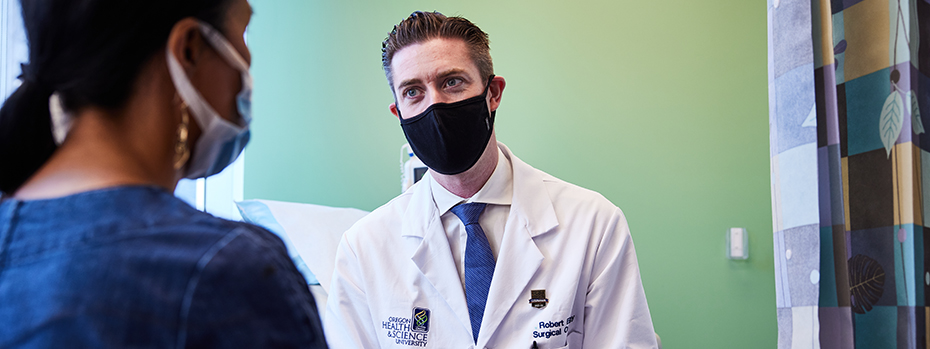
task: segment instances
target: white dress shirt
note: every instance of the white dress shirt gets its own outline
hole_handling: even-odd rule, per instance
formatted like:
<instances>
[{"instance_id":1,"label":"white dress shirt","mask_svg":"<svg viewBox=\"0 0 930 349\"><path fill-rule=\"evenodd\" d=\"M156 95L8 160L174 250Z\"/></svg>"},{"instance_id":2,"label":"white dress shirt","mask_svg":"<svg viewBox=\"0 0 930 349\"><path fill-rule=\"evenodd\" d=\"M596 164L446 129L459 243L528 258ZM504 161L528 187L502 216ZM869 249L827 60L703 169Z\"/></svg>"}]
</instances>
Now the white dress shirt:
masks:
<instances>
[{"instance_id":1,"label":"white dress shirt","mask_svg":"<svg viewBox=\"0 0 930 349\"><path fill-rule=\"evenodd\" d=\"M513 196L513 172L510 160L498 148L498 163L492 175L481 189L472 198L462 198L452 193L435 181L430 172L429 180L434 200L441 215L441 221L449 241L453 258L464 288L464 261L467 233L463 224L457 216L449 210L459 203L484 203L488 204L478 220L486 235L493 255L496 261L505 229L505 225L509 215Z\"/></svg>"}]
</instances>

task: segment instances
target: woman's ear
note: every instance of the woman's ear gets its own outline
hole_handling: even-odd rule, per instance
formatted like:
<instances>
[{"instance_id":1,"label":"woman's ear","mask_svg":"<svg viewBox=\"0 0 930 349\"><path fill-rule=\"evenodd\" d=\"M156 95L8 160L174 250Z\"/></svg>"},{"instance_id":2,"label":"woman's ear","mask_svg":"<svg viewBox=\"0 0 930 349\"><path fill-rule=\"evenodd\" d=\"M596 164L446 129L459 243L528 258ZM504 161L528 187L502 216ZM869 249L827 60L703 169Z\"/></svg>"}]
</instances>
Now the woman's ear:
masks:
<instances>
[{"instance_id":1,"label":"woman's ear","mask_svg":"<svg viewBox=\"0 0 930 349\"><path fill-rule=\"evenodd\" d=\"M198 21L192 17L188 17L177 22L172 29L169 35L167 48L188 74L195 70L204 50L206 44L201 34Z\"/></svg>"}]
</instances>

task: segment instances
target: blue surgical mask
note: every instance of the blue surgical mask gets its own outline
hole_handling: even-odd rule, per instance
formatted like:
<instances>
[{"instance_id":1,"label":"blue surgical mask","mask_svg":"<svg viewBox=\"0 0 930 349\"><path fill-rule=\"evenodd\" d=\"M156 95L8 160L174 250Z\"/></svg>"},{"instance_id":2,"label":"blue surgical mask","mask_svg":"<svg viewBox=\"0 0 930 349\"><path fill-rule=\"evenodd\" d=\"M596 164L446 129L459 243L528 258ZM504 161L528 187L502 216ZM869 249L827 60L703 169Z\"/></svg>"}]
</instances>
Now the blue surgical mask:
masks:
<instances>
[{"instance_id":1,"label":"blue surgical mask","mask_svg":"<svg viewBox=\"0 0 930 349\"><path fill-rule=\"evenodd\" d=\"M220 172L237 158L248 142L250 137L252 79L247 63L223 35L207 24L200 22L200 30L207 42L233 67L241 71L242 89L237 95L237 104L239 119L236 124L226 120L217 113L194 87L174 55L166 49L169 72L179 95L188 106L202 133L198 139L191 158L184 172L184 178L194 179L211 176Z\"/></svg>"}]
</instances>

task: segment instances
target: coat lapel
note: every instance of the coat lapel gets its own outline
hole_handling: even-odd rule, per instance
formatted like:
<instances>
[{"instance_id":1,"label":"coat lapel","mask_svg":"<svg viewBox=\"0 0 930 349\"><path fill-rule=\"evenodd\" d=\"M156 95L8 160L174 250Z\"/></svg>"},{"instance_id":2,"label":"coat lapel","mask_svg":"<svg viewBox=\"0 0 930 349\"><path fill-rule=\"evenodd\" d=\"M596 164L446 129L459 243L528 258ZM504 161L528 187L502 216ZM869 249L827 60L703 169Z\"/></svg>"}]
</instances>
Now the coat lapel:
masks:
<instances>
[{"instance_id":1,"label":"coat lapel","mask_svg":"<svg viewBox=\"0 0 930 349\"><path fill-rule=\"evenodd\" d=\"M420 238L421 242L417 249L411 254L411 260L453 311L467 333L471 335L471 325L465 296L461 281L451 253L451 248L441 222L436 205L433 200L429 184L421 180L413 189L412 197L403 221L402 236Z\"/></svg>"},{"instance_id":2,"label":"coat lapel","mask_svg":"<svg viewBox=\"0 0 930 349\"><path fill-rule=\"evenodd\" d=\"M513 197L510 215L507 222L492 281L486 308L478 341L478 347L483 347L493 336L508 313L521 307L530 305L516 303L523 296L528 300L529 294L525 294L525 289L537 272L544 258L533 238L549 231L558 226L557 218L540 172L513 156L506 146L498 144L505 155L511 162L513 170Z\"/></svg>"}]
</instances>

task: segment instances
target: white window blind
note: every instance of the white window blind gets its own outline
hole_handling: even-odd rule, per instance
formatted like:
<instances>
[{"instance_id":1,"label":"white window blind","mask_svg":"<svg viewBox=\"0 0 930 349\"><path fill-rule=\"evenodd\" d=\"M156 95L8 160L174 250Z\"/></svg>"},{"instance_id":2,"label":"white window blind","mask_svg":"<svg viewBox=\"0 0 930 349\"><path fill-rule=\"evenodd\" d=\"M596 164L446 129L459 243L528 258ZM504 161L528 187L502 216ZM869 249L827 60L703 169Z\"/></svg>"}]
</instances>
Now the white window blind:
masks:
<instances>
[{"instance_id":1,"label":"white window blind","mask_svg":"<svg viewBox=\"0 0 930 349\"><path fill-rule=\"evenodd\" d=\"M218 217L234 220L242 220L234 201L243 201L244 158L246 154L242 153L234 163L218 174L204 179L191 180L183 179L179 182L175 192L176 196L187 202L192 206L198 209L212 214Z\"/></svg>"},{"instance_id":2,"label":"white window blind","mask_svg":"<svg viewBox=\"0 0 930 349\"><path fill-rule=\"evenodd\" d=\"M18 0L0 0L0 96L4 101L20 84L18 77L21 71L20 64L26 62L28 58L28 53L20 8Z\"/></svg>"}]
</instances>

